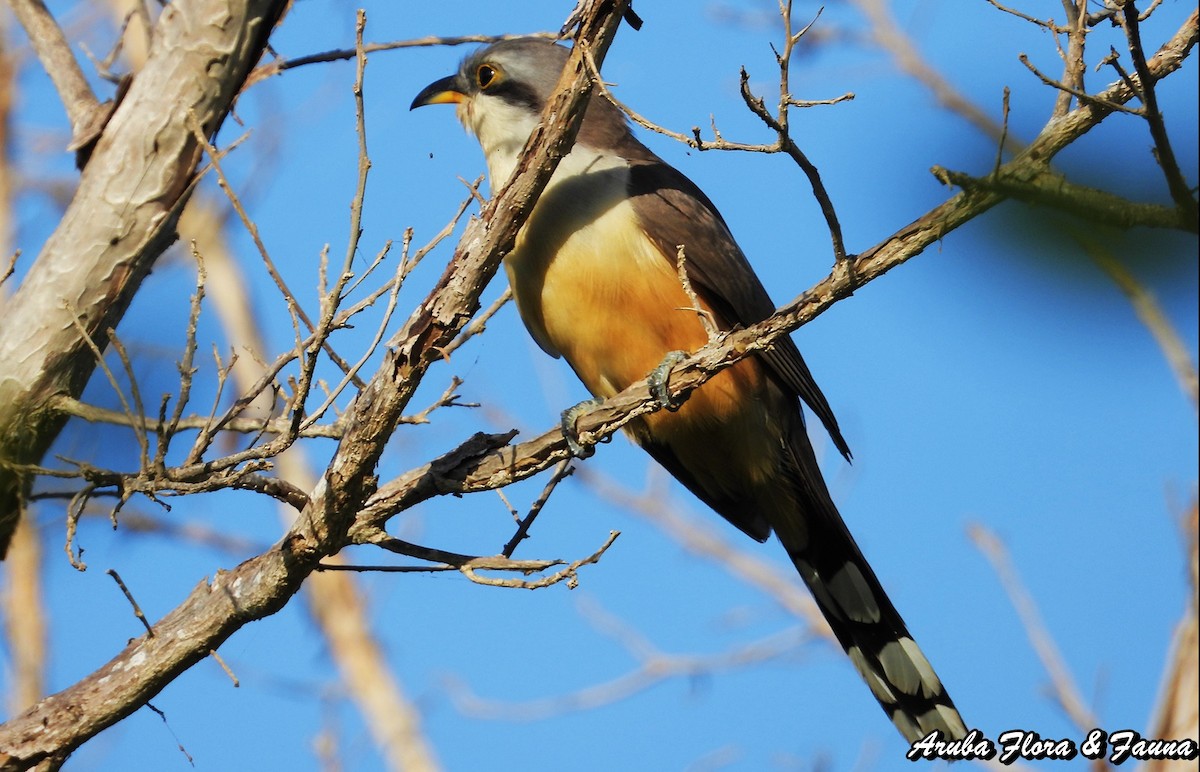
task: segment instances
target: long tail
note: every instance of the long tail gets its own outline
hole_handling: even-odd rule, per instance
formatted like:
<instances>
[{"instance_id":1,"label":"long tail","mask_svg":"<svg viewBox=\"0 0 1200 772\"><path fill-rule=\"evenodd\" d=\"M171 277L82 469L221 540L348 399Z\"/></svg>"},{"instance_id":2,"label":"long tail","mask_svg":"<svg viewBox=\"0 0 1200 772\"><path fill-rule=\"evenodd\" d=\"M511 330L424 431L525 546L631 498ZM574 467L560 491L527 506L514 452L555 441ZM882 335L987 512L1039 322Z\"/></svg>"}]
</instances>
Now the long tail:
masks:
<instances>
[{"instance_id":1,"label":"long tail","mask_svg":"<svg viewBox=\"0 0 1200 772\"><path fill-rule=\"evenodd\" d=\"M966 736L965 724L930 663L919 648L839 515L820 474L814 454L802 426L794 428L786 455L795 461L784 471L791 480L795 507L771 517L773 526L797 570L810 589L833 632L877 700L904 737L912 743L938 729L947 740Z\"/></svg>"}]
</instances>

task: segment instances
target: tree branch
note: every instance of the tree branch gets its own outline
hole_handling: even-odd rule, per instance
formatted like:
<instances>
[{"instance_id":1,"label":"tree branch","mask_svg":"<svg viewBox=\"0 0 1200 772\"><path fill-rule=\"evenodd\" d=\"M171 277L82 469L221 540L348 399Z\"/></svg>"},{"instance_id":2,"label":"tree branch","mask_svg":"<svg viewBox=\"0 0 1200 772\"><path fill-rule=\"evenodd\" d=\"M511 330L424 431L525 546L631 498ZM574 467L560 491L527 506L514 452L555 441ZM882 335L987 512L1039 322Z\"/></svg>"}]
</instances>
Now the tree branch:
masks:
<instances>
[{"instance_id":1,"label":"tree branch","mask_svg":"<svg viewBox=\"0 0 1200 772\"><path fill-rule=\"evenodd\" d=\"M273 614L284 606L322 559L338 551L346 543L348 526L373 489L372 474L391 433L429 364L438 359L437 347L453 340L479 305L478 296L495 271L561 157L569 151L592 83L581 57L586 47L600 61L612 41L626 2L592 2L578 34L576 46L538 130L531 139L511 183L485 207L482 218L469 227L453 260L433 292L394 339L382 366L351 406L349 426L322 480L311 493L310 502L286 535L269 550L197 586L185 601L154 625L157 636L136 639L99 670L0 727L0 772L22 769L46 759L62 759L81 743L132 712L248 622Z\"/></svg>"},{"instance_id":2,"label":"tree branch","mask_svg":"<svg viewBox=\"0 0 1200 772\"><path fill-rule=\"evenodd\" d=\"M1139 227L1177 229L1196 233L1200 228L1200 223L1179 208L1131 201L1103 190L1073 183L1051 169L1046 168L1025 179L1009 178L992 175L980 178L936 166L933 170L934 175L945 184L957 186L965 190L990 190L1031 205L1047 206L1062 210L1094 222L1124 229Z\"/></svg>"},{"instance_id":3,"label":"tree branch","mask_svg":"<svg viewBox=\"0 0 1200 772\"><path fill-rule=\"evenodd\" d=\"M113 110L113 104L101 105L93 93L59 26L41 0L9 0L9 4L26 33L32 46L59 95L72 126L72 139L68 149L78 149L96 137L102 130Z\"/></svg>"},{"instance_id":4,"label":"tree branch","mask_svg":"<svg viewBox=\"0 0 1200 772\"><path fill-rule=\"evenodd\" d=\"M78 397L96 365L88 340L104 348L108 329L115 327L156 258L175 240L175 224L188 197L201 154L188 123L197 119L208 137L217 132L253 63L260 57L269 34L288 4L285 0L200 0L166 7L159 18L151 57L99 138L68 209L5 311L24 324L0 327L0 460L19 464L39 461L66 419L47 407L49 400L60 393ZM13 529L25 483L8 465L0 465L0 556L4 552Z\"/></svg>"}]
</instances>

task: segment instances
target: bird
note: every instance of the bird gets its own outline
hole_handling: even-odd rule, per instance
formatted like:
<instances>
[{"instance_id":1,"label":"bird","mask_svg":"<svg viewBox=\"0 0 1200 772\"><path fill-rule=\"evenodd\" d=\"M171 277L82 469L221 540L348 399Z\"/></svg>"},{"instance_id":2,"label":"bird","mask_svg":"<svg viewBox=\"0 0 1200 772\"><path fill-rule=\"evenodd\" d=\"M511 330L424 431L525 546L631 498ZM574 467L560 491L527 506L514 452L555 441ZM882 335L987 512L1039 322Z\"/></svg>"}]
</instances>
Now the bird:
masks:
<instances>
[{"instance_id":1,"label":"bird","mask_svg":"<svg viewBox=\"0 0 1200 772\"><path fill-rule=\"evenodd\" d=\"M699 499L751 538L763 543L775 532L849 659L900 733L910 744L934 734L950 741L967 736L964 721L846 526L826 486L806 430L801 401L815 414L847 461L851 455L833 412L791 337L781 336L772 346L716 374L680 404L671 404L663 385L673 362L708 343L711 326L723 331L763 321L776 307L708 195L635 138L624 112L601 94L592 92L572 150L560 162L503 262L521 319L535 341L547 354L565 359L591 394L600 401L647 377L666 408L633 420L625 433ZM409 108L452 103L461 122L482 146L492 191L500 190L512 174L569 57L569 49L546 38L505 39L468 54L454 74L436 80L418 93ZM563 425L570 441L574 416L568 410ZM680 249L687 282L679 276Z\"/></svg>"}]
</instances>

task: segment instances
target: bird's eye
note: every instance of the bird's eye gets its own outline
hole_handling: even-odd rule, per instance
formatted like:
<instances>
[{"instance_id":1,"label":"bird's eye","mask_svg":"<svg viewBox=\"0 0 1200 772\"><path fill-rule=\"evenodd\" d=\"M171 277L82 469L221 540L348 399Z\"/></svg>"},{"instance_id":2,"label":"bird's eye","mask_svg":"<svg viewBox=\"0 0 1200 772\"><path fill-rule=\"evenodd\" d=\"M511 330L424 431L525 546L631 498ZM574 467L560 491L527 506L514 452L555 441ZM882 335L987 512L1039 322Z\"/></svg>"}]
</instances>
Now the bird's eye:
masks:
<instances>
[{"instance_id":1,"label":"bird's eye","mask_svg":"<svg viewBox=\"0 0 1200 772\"><path fill-rule=\"evenodd\" d=\"M478 84L481 89L486 89L494 83L498 74L496 69L490 65L485 64L478 66L477 73L477 80Z\"/></svg>"}]
</instances>

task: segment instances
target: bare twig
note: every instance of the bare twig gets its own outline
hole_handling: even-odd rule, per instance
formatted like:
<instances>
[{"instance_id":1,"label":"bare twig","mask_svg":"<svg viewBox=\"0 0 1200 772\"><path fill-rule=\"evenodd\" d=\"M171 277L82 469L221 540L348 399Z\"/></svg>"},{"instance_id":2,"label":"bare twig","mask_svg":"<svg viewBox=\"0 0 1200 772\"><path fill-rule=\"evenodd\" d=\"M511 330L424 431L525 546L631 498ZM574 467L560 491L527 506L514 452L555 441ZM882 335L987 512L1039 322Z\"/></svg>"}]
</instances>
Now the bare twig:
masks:
<instances>
[{"instance_id":1,"label":"bare twig","mask_svg":"<svg viewBox=\"0 0 1200 772\"><path fill-rule=\"evenodd\" d=\"M1143 105L1143 114L1147 121L1155 146L1155 156L1165 176L1172 198L1180 209L1192 220L1200 220L1200 211L1195 197L1183 175L1170 142L1157 99L1156 80L1148 68L1141 38L1139 17L1134 0L1126 0L1123 5L1122 15L1118 17L1127 37L1129 51L1139 80L1139 97Z\"/></svg>"},{"instance_id":2,"label":"bare twig","mask_svg":"<svg viewBox=\"0 0 1200 772\"><path fill-rule=\"evenodd\" d=\"M115 569L109 569L105 571L116 583L130 604L136 618L140 621L147 631L148 636L154 637L155 633L142 610L130 591L118 573Z\"/></svg>"},{"instance_id":3,"label":"bare twig","mask_svg":"<svg viewBox=\"0 0 1200 772\"><path fill-rule=\"evenodd\" d=\"M680 308L675 310L687 310L695 313L705 329L708 340L712 341L718 336L719 330L711 312L706 309L695 292L686 269L686 262L685 245L681 244L677 248L676 262L677 276L682 288L691 302L691 306L687 308Z\"/></svg>"},{"instance_id":4,"label":"bare twig","mask_svg":"<svg viewBox=\"0 0 1200 772\"><path fill-rule=\"evenodd\" d=\"M183 354L177 366L180 376L180 385L173 412L169 423L160 420L158 424L158 439L154 464L156 469L164 467L171 440L179 428L183 413L190 399L190 391L193 378L196 373L194 359L197 346L197 330L204 297L206 277L204 262L194 241L191 245L191 254L196 263L197 273L196 287L190 299L188 324L185 330L185 338Z\"/></svg>"},{"instance_id":5,"label":"bare twig","mask_svg":"<svg viewBox=\"0 0 1200 772\"><path fill-rule=\"evenodd\" d=\"M775 54L779 68L780 97L776 113L772 114L766 107L762 99L753 95L749 88L749 75L743 67L740 74L741 94L748 108L776 134L776 142L769 144L749 144L726 141L713 124L714 141L703 140L698 126L688 135L669 130L646 119L618 101L606 87L594 62L588 61L598 92L639 125L684 143L698 150L722 150L788 154L806 175L829 229L836 264L842 264L847 256L840 224L832 201L820 177L819 171L790 137L788 122L788 108L793 105L801 107L820 104L833 104L853 98L853 94L847 94L835 99L815 102L806 102L794 99L788 88L791 56L794 46L809 29L811 24L793 34L791 27L791 2L783 2L780 7L785 33L784 52Z\"/></svg>"},{"instance_id":6,"label":"bare twig","mask_svg":"<svg viewBox=\"0 0 1200 772\"><path fill-rule=\"evenodd\" d=\"M1068 23L1065 26L1068 42L1067 50L1062 53L1064 64L1062 83L1065 87L1060 89L1052 115L1056 119L1067 114L1071 107L1071 98L1073 94L1086 93L1084 78L1086 71L1084 53L1088 28L1086 24L1087 14L1086 10L1087 0L1061 0ZM1028 60L1022 59L1024 63L1029 66Z\"/></svg>"},{"instance_id":7,"label":"bare twig","mask_svg":"<svg viewBox=\"0 0 1200 772\"><path fill-rule=\"evenodd\" d=\"M461 36L433 36L393 42L365 44L361 49L366 54L384 51L421 47L457 46L467 44L488 44L519 36L513 35L465 35ZM248 79L248 86L293 68L314 64L355 59L356 49L337 49L286 60L279 60L259 66ZM550 39L559 39L556 33L542 32L523 35L519 37L540 37Z\"/></svg>"},{"instance_id":8,"label":"bare twig","mask_svg":"<svg viewBox=\"0 0 1200 772\"><path fill-rule=\"evenodd\" d=\"M368 532L360 533L359 540L363 543L370 543L394 553L416 558L435 564L428 566L366 566L323 563L319 568L323 571L386 572L406 573L457 570L473 582L489 586L532 590L545 588L565 581L572 590L578 585L577 571L583 566L597 563L620 534L613 530L601 547L590 555L567 564L565 560L518 560L504 554L492 556L472 556L418 545L391 537L379 528ZM478 573L482 571L491 572L540 573L559 565L567 566L552 574L532 580L497 577Z\"/></svg>"},{"instance_id":9,"label":"bare twig","mask_svg":"<svg viewBox=\"0 0 1200 772\"><path fill-rule=\"evenodd\" d=\"M1051 19L1045 20L1034 17L1016 9L1003 5L995 0L985 0L991 5L1001 11L1012 15L1050 31L1055 34L1064 34L1068 32L1068 28L1057 24Z\"/></svg>"},{"instance_id":10,"label":"bare twig","mask_svg":"<svg viewBox=\"0 0 1200 772\"><path fill-rule=\"evenodd\" d=\"M347 374L351 368L329 345L327 339L320 334L323 328L318 329L303 309L279 272L258 230L257 226L245 210L240 198L225 175L220 160L223 155L200 131L199 125L193 122L192 127L197 140L208 156L211 167L217 175L219 185L233 207L254 243L265 268L283 297L291 314L302 323L309 332L313 334L332 362ZM355 385L361 388L362 382L355 377Z\"/></svg>"},{"instance_id":11,"label":"bare twig","mask_svg":"<svg viewBox=\"0 0 1200 772\"><path fill-rule=\"evenodd\" d=\"M931 170L935 177L944 184L957 186L968 191L990 190L1032 205L1052 207L1109 227L1125 229L1140 227L1174 229L1196 233L1200 225L1178 208L1132 201L1100 189L1073 183L1052 169L1045 168L1035 173L1015 177L999 170L981 178L935 166Z\"/></svg>"},{"instance_id":12,"label":"bare twig","mask_svg":"<svg viewBox=\"0 0 1200 772\"><path fill-rule=\"evenodd\" d=\"M550 575L534 580L496 577L482 574L478 571L517 571L527 573L543 571L555 565L561 565L564 561L527 561L513 560L504 556L478 558L468 562L459 567L460 572L473 582L489 586L533 590L545 588L565 581L570 589L574 589L578 584L578 569L584 566L598 563L604 554L612 545L621 533L613 530L600 548L590 555L572 562L564 568Z\"/></svg>"},{"instance_id":13,"label":"bare twig","mask_svg":"<svg viewBox=\"0 0 1200 772\"><path fill-rule=\"evenodd\" d=\"M402 416L399 423L416 425L429 423L429 417L435 410L446 407L459 407L474 408L479 407L479 403L470 403L460 402L457 390L463 383L462 379L455 376L439 398L428 406L415 414Z\"/></svg>"},{"instance_id":14,"label":"bare twig","mask_svg":"<svg viewBox=\"0 0 1200 772\"><path fill-rule=\"evenodd\" d=\"M22 252L18 249L13 251L3 272L0 276L0 288L4 285L10 277L14 274L15 270L16 264Z\"/></svg>"},{"instance_id":15,"label":"bare twig","mask_svg":"<svg viewBox=\"0 0 1200 772\"><path fill-rule=\"evenodd\" d=\"M1121 112L1139 116L1144 114L1144 108L1130 108L1121 103L1108 100L1085 92L1068 84L1053 79L1041 72L1029 59L1027 55L1021 54L1018 58L1027 68L1045 84L1061 91L1068 95L1075 96L1081 103L1094 105L1107 110Z\"/></svg>"},{"instance_id":16,"label":"bare twig","mask_svg":"<svg viewBox=\"0 0 1200 772\"><path fill-rule=\"evenodd\" d=\"M512 289L506 286L500 296L487 308L475 316L471 322L464 329L451 343L442 349L443 354L448 357L469 340L485 331L487 323L513 298Z\"/></svg>"},{"instance_id":17,"label":"bare twig","mask_svg":"<svg viewBox=\"0 0 1200 772\"><path fill-rule=\"evenodd\" d=\"M228 677L235 688L241 687L240 681L224 660L215 649L210 649L209 654Z\"/></svg>"},{"instance_id":18,"label":"bare twig","mask_svg":"<svg viewBox=\"0 0 1200 772\"><path fill-rule=\"evenodd\" d=\"M502 547L501 554L505 557L510 558L521 541L527 538L529 530L551 495L561 481L572 474L574 470L571 460L566 460L558 463L539 496L531 506L525 516L518 521L518 527L512 538Z\"/></svg>"}]
</instances>

